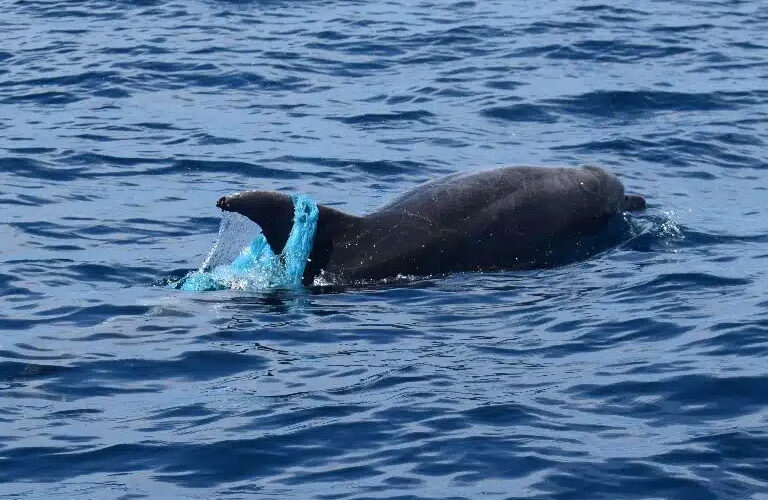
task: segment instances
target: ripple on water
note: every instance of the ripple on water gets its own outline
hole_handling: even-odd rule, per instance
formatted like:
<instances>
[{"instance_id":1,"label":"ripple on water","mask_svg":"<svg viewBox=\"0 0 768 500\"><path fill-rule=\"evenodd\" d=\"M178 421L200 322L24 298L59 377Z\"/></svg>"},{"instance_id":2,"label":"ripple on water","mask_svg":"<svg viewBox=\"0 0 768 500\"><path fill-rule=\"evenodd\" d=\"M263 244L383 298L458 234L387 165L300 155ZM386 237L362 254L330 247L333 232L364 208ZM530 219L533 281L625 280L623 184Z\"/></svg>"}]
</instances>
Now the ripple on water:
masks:
<instances>
[{"instance_id":1,"label":"ripple on water","mask_svg":"<svg viewBox=\"0 0 768 500\"><path fill-rule=\"evenodd\" d=\"M766 316L765 123L766 11L759 2L608 3L561 1L525 5L508 2L313 2L16 2L3 6L0 36L0 496L31 498L262 498L762 498L768 490L765 390ZM177 293L158 284L183 276L206 258L220 223L214 200L233 192L259 189L302 194L346 212L364 214L421 182L438 175L512 164L603 164L649 201L650 211L624 220L633 232L595 256L552 269L402 279L379 283L256 292Z\"/></svg>"}]
</instances>

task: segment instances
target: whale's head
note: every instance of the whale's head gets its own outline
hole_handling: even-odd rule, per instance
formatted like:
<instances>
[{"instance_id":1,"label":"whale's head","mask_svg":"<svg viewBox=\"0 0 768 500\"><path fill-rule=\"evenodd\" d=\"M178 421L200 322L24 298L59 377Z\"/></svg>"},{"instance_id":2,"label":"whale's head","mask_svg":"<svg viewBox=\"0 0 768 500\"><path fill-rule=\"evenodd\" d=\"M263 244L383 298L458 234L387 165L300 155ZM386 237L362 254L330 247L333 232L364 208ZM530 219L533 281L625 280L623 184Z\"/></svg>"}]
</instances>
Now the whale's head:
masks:
<instances>
[{"instance_id":1,"label":"whale's head","mask_svg":"<svg viewBox=\"0 0 768 500\"><path fill-rule=\"evenodd\" d=\"M235 212L245 216L260 226L265 238L274 252L279 253L283 250L293 224L294 210L294 205L292 197L281 193L258 191L249 191L222 197L217 201L216 206L226 211Z\"/></svg>"},{"instance_id":2,"label":"whale's head","mask_svg":"<svg viewBox=\"0 0 768 500\"><path fill-rule=\"evenodd\" d=\"M624 196L621 208L621 212L634 211L643 211L646 207L646 199L642 196L633 194L629 194Z\"/></svg>"},{"instance_id":3,"label":"whale's head","mask_svg":"<svg viewBox=\"0 0 768 500\"><path fill-rule=\"evenodd\" d=\"M641 211L646 209L646 202L643 196L635 194L626 194L624 186L620 179L615 175L600 167L588 165L583 167L582 171L585 176L580 177L580 185L594 194L593 199L600 202L600 206L604 207L611 213L618 212Z\"/></svg>"}]
</instances>

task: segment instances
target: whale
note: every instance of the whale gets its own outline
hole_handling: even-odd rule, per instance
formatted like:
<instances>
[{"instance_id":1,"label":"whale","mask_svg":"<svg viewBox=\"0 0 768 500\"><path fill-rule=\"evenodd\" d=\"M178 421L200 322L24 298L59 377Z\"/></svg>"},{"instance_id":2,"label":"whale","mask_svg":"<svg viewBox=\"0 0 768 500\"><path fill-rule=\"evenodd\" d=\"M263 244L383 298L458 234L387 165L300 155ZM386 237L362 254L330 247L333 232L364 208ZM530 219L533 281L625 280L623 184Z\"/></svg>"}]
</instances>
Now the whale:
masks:
<instances>
[{"instance_id":1,"label":"whale","mask_svg":"<svg viewBox=\"0 0 768 500\"><path fill-rule=\"evenodd\" d=\"M624 186L616 175L596 166L566 167L515 166L448 175L422 184L367 215L354 215L320 204L314 237L302 278L302 283L311 284L318 275L331 276L335 281L348 282L394 278L401 276L434 276L460 272L522 270L552 267L562 262L562 255L601 230L612 219L625 212L645 210L644 196L625 193ZM219 198L215 205L223 210L241 214L257 224L270 247L277 253L284 248L293 224L294 212L293 198L288 194L268 191L247 191Z\"/></svg>"}]
</instances>

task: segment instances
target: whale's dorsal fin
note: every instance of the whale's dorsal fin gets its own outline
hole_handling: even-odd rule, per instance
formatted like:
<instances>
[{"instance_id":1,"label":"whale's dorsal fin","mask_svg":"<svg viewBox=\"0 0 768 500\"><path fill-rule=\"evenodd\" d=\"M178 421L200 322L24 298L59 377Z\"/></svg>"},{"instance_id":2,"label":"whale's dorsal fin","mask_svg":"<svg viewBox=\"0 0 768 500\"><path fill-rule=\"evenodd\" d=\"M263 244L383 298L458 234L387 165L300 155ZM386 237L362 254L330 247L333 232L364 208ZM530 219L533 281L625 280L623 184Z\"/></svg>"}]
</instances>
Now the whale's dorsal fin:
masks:
<instances>
[{"instance_id":1,"label":"whale's dorsal fin","mask_svg":"<svg viewBox=\"0 0 768 500\"><path fill-rule=\"evenodd\" d=\"M220 198L216 205L223 210L238 213L247 217L259 225L267 242L275 253L280 253L283 249L288 238L292 225L294 210L292 197L284 194L269 192L252 191L234 194L230 196Z\"/></svg>"},{"instance_id":2,"label":"whale's dorsal fin","mask_svg":"<svg viewBox=\"0 0 768 500\"><path fill-rule=\"evenodd\" d=\"M291 196L281 193L261 191L248 191L220 198L215 205L223 210L238 213L247 217L260 226L262 233L270 246L275 253L281 253L284 248L293 225L294 211L294 203ZM360 218L329 207L318 205L319 213L313 253L317 253L317 243L321 242L324 246L329 244L339 232L344 230Z\"/></svg>"}]
</instances>

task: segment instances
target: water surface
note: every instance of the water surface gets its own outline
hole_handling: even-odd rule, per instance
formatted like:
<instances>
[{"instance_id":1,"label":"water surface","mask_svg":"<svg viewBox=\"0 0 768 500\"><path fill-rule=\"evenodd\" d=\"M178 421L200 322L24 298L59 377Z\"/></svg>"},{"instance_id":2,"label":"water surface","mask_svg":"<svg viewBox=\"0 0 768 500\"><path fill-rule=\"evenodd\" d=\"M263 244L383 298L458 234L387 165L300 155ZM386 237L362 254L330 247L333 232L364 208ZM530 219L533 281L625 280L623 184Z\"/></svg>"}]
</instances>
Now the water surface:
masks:
<instances>
[{"instance_id":1,"label":"water surface","mask_svg":"<svg viewBox=\"0 0 768 500\"><path fill-rule=\"evenodd\" d=\"M276 1L226 2L19 1L6 3L0 21L0 464L0 496L10 498L639 498L742 499L768 496L768 372L768 219L767 215L768 11L761 2L522 2ZM155 284L198 267L215 241L220 218L215 199L244 189L283 190L353 213L364 213L434 176L509 164L603 165L649 199L650 210L636 219L643 232L628 243L582 262L538 272L469 274L363 287L264 292L181 293Z\"/></svg>"}]
</instances>

